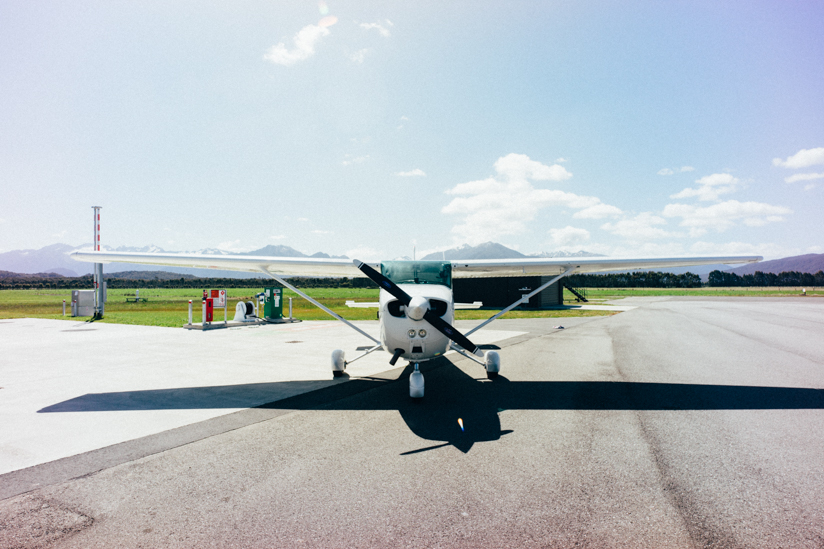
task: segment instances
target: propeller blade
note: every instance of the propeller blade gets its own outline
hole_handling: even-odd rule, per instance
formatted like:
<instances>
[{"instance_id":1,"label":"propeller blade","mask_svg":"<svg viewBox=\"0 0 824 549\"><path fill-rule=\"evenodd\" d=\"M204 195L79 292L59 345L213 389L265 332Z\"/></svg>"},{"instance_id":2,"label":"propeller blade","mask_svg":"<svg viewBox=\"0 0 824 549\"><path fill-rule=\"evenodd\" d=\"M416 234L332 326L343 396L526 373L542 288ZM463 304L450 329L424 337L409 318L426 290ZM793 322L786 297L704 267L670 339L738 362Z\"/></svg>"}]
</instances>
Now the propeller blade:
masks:
<instances>
[{"instance_id":1,"label":"propeller blade","mask_svg":"<svg viewBox=\"0 0 824 549\"><path fill-rule=\"evenodd\" d=\"M388 292L401 302L405 306L410 305L411 297L393 282L380 273L375 270L365 263L355 259L353 262L366 276L372 280L382 288Z\"/></svg>"},{"instance_id":2,"label":"propeller blade","mask_svg":"<svg viewBox=\"0 0 824 549\"><path fill-rule=\"evenodd\" d=\"M483 356L482 351L465 336L431 310L427 310L423 318L434 328L443 334L458 345L476 356ZM383 275L364 263L358 260L353 260L354 264L368 277L408 307L411 297L393 282Z\"/></svg>"},{"instance_id":3,"label":"propeller blade","mask_svg":"<svg viewBox=\"0 0 824 549\"><path fill-rule=\"evenodd\" d=\"M455 343L469 352L477 356L484 356L479 347L474 344L465 336L431 310L427 310L424 316L425 320Z\"/></svg>"}]
</instances>

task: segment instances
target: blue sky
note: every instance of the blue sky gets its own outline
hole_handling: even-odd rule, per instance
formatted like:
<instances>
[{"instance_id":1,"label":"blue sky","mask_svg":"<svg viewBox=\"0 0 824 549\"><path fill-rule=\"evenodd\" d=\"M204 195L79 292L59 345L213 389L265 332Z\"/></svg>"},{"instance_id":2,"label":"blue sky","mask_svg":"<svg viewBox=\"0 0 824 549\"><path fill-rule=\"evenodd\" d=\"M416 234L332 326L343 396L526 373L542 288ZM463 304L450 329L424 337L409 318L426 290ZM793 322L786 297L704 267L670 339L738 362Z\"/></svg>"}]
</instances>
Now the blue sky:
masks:
<instances>
[{"instance_id":1,"label":"blue sky","mask_svg":"<svg viewBox=\"0 0 824 549\"><path fill-rule=\"evenodd\" d=\"M5 199L0 210L0 251L91 241L91 205L102 205L103 244L190 250L215 246L239 252L273 244L371 259L425 252L493 240L527 253L580 249L620 256L760 254L769 258L823 252L821 211L824 204L824 4L817 2L172 2L33 2L0 3L0 121L0 177Z\"/></svg>"}]
</instances>

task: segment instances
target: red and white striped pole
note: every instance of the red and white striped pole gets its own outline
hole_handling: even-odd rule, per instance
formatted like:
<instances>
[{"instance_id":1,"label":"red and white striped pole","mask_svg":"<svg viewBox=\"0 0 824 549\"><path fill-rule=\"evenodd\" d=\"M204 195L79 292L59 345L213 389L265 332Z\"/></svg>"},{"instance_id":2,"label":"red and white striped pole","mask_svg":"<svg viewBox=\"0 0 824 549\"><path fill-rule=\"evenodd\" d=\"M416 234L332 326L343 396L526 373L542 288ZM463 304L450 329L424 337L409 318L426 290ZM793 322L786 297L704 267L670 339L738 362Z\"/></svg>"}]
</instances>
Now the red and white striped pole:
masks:
<instances>
[{"instance_id":1,"label":"red and white striped pole","mask_svg":"<svg viewBox=\"0 0 824 549\"><path fill-rule=\"evenodd\" d=\"M93 247L94 251L101 251L100 244L100 210L103 208L98 206L93 206L94 214L94 236Z\"/></svg>"},{"instance_id":2,"label":"red and white striped pole","mask_svg":"<svg viewBox=\"0 0 824 549\"><path fill-rule=\"evenodd\" d=\"M103 267L102 263L95 263L94 268L95 311L94 316L97 318L102 318L104 313L103 278ZM99 206L93 206L94 216L94 229L93 250L97 252L101 251L100 238L100 210L103 208Z\"/></svg>"}]
</instances>

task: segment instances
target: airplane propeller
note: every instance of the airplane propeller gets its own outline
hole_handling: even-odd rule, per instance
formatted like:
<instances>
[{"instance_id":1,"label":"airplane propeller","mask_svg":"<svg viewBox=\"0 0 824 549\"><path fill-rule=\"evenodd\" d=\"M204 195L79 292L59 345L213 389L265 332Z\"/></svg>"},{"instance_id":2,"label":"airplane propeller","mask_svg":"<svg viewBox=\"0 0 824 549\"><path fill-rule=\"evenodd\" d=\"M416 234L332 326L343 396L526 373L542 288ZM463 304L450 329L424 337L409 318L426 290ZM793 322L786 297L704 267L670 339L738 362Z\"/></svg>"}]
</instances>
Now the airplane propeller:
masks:
<instances>
[{"instance_id":1,"label":"airplane propeller","mask_svg":"<svg viewBox=\"0 0 824 549\"><path fill-rule=\"evenodd\" d=\"M427 308L423 318L434 328L464 349L477 356L483 356L483 352L465 336L436 314L431 309ZM368 265L358 260L353 260L354 264L369 278L400 301L407 308L412 300L408 294L393 282L383 275Z\"/></svg>"}]
</instances>

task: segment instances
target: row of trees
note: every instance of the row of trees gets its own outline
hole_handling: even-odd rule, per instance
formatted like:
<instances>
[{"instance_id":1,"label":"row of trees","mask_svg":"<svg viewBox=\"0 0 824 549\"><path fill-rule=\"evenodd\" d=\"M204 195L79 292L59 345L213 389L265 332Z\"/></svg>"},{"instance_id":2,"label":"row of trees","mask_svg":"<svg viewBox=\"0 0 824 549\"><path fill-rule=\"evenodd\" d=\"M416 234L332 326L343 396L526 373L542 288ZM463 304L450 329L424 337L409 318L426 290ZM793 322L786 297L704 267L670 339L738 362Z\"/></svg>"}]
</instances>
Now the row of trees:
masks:
<instances>
[{"instance_id":1,"label":"row of trees","mask_svg":"<svg viewBox=\"0 0 824 549\"><path fill-rule=\"evenodd\" d=\"M281 285L271 278L198 278L158 279L154 278L144 279L106 277L108 289L145 288L247 288L280 287ZM0 278L0 289L90 289L93 285L93 277L89 275L78 277L52 278L30 276ZM372 288L378 287L369 279L329 278L314 278L294 277L289 279L290 284L300 288L331 287Z\"/></svg>"},{"instance_id":2,"label":"row of trees","mask_svg":"<svg viewBox=\"0 0 824 549\"><path fill-rule=\"evenodd\" d=\"M724 272L716 270L709 273L708 285L712 287L730 287L734 286L751 287L809 286L824 286L824 271L819 271L815 274L792 271L775 274L757 271L753 274L740 276L734 273Z\"/></svg>"},{"instance_id":3,"label":"row of trees","mask_svg":"<svg viewBox=\"0 0 824 549\"><path fill-rule=\"evenodd\" d=\"M629 272L631 273L598 274L575 274L570 276L568 282L570 286L581 288L699 288L703 285L700 276L692 273L677 274L658 272Z\"/></svg>"},{"instance_id":4,"label":"row of trees","mask_svg":"<svg viewBox=\"0 0 824 549\"><path fill-rule=\"evenodd\" d=\"M587 288L698 288L702 286L701 277L692 273L677 274L658 272L633 272L597 275L593 274L577 274L569 277L568 282L572 287ZM107 279L108 289L146 288L258 288L281 285L270 278L193 278L167 279L140 279L111 277ZM711 287L824 286L824 272L820 271L814 274L793 271L776 274L757 271L754 275L741 275L715 270L710 273L707 285ZM90 289L93 284L92 276L50 278L23 275L19 277L0 278L0 289ZM288 281L298 288L374 288L378 287L368 278L325 278L293 277Z\"/></svg>"}]
</instances>

